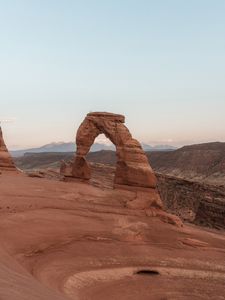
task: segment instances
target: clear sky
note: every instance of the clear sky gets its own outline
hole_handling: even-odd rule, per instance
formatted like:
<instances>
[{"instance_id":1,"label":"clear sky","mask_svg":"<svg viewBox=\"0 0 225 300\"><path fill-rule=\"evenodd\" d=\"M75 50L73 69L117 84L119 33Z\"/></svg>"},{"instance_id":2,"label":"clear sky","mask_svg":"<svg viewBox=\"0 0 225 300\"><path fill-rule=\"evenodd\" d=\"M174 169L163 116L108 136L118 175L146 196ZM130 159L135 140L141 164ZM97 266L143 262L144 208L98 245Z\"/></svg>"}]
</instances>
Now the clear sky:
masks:
<instances>
[{"instance_id":1,"label":"clear sky","mask_svg":"<svg viewBox=\"0 0 225 300\"><path fill-rule=\"evenodd\" d=\"M126 123L133 135L141 141L153 144L169 144L178 145L219 140L225 142L225 0L219 0L62 0L0 0L0 118L14 118L14 122L2 124L9 148L19 148L42 145L54 141L74 141L75 132L87 112L94 111L109 111L126 115Z\"/></svg>"}]
</instances>

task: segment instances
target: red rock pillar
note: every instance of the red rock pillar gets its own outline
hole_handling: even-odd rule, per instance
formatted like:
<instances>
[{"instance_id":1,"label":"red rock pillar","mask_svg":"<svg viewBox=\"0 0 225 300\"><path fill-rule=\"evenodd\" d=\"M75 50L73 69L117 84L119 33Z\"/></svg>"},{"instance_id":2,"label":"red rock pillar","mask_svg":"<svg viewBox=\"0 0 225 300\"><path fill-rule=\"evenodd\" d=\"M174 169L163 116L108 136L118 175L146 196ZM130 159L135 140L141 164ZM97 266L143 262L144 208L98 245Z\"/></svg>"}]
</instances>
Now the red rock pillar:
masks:
<instances>
[{"instance_id":1,"label":"red rock pillar","mask_svg":"<svg viewBox=\"0 0 225 300\"><path fill-rule=\"evenodd\" d=\"M5 171L17 170L12 159L11 155L9 153L4 141L3 136L2 130L0 126L0 170Z\"/></svg>"}]
</instances>

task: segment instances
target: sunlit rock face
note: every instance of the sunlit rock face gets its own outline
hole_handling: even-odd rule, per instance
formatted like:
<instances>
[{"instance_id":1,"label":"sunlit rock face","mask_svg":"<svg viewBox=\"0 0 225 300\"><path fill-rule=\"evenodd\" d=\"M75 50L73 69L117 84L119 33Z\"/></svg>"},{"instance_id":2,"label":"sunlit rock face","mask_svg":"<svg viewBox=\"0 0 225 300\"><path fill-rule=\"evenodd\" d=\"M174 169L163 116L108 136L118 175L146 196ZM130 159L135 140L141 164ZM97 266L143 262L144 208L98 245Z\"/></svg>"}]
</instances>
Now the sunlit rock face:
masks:
<instances>
[{"instance_id":1,"label":"sunlit rock face","mask_svg":"<svg viewBox=\"0 0 225 300\"><path fill-rule=\"evenodd\" d=\"M67 177L78 178L84 180L89 180L91 177L91 170L89 165L85 158L95 140L98 135L103 134L115 145L117 157L116 170L114 181L114 187L125 188L137 188L137 193L142 195L141 198L142 198L140 208L148 207L150 206L163 207L158 193L156 190L156 178L145 154L139 142L133 138L127 127L124 125L125 121L125 117L122 115L104 112L94 112L88 114L78 129L76 139L77 148L76 155L73 161L69 164L63 163L61 167L61 174ZM139 206L139 201L135 204L135 208Z\"/></svg>"},{"instance_id":2,"label":"sunlit rock face","mask_svg":"<svg viewBox=\"0 0 225 300\"><path fill-rule=\"evenodd\" d=\"M16 168L12 159L11 155L9 153L4 141L3 136L2 130L0 126L0 171L11 170L16 170Z\"/></svg>"},{"instance_id":3,"label":"sunlit rock face","mask_svg":"<svg viewBox=\"0 0 225 300\"><path fill-rule=\"evenodd\" d=\"M97 136L103 133L116 146L117 160L115 182L117 184L150 188L156 188L156 178L148 162L148 160L139 142L133 138L127 127L124 124L125 120L125 116L109 113L104 113L96 112L94 113L89 113L84 120L78 129L76 139L77 149L76 156L73 163L71 174L67 173L73 177L84 179L90 179L91 174L85 157L89 151Z\"/></svg>"}]
</instances>

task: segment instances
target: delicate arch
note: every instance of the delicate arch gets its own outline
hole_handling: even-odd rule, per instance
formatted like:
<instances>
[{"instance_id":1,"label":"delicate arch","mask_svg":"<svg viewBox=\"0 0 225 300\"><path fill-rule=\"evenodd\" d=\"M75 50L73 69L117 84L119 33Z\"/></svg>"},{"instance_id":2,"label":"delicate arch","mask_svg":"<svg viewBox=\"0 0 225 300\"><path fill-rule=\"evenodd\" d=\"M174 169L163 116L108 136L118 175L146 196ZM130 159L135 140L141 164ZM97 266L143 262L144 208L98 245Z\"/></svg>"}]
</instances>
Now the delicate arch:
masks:
<instances>
[{"instance_id":1,"label":"delicate arch","mask_svg":"<svg viewBox=\"0 0 225 300\"><path fill-rule=\"evenodd\" d=\"M137 186L141 187L154 188L156 187L156 179L151 167L150 166L147 158L139 142L133 138L127 127L124 125L125 117L121 115L103 112L96 112L88 114L78 129L76 139L77 148L76 155L71 165L63 163L61 167L61 173L67 176L88 180L91 176L91 170L88 163L85 158L95 140L98 135L103 133L115 145L117 157L116 170L114 184L119 185Z\"/></svg>"}]
</instances>

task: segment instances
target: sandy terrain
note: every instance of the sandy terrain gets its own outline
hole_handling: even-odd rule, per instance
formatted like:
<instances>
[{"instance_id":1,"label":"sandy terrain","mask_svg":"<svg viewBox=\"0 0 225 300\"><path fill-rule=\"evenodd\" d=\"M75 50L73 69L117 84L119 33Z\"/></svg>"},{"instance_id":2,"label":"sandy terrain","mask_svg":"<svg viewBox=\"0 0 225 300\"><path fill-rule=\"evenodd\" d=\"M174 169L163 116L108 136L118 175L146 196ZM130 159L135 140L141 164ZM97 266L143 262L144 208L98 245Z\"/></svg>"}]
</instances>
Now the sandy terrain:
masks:
<instances>
[{"instance_id":1,"label":"sandy terrain","mask_svg":"<svg viewBox=\"0 0 225 300\"><path fill-rule=\"evenodd\" d=\"M154 217L147 217L145 211L124 208L124 203L133 197L133 192L122 190L115 190L98 187L78 182L66 182L41 178L33 178L11 172L6 172L0 175L0 300L68 299L103 300L172 299L225 299L225 232L187 225L181 228L165 223Z\"/></svg>"}]
</instances>

